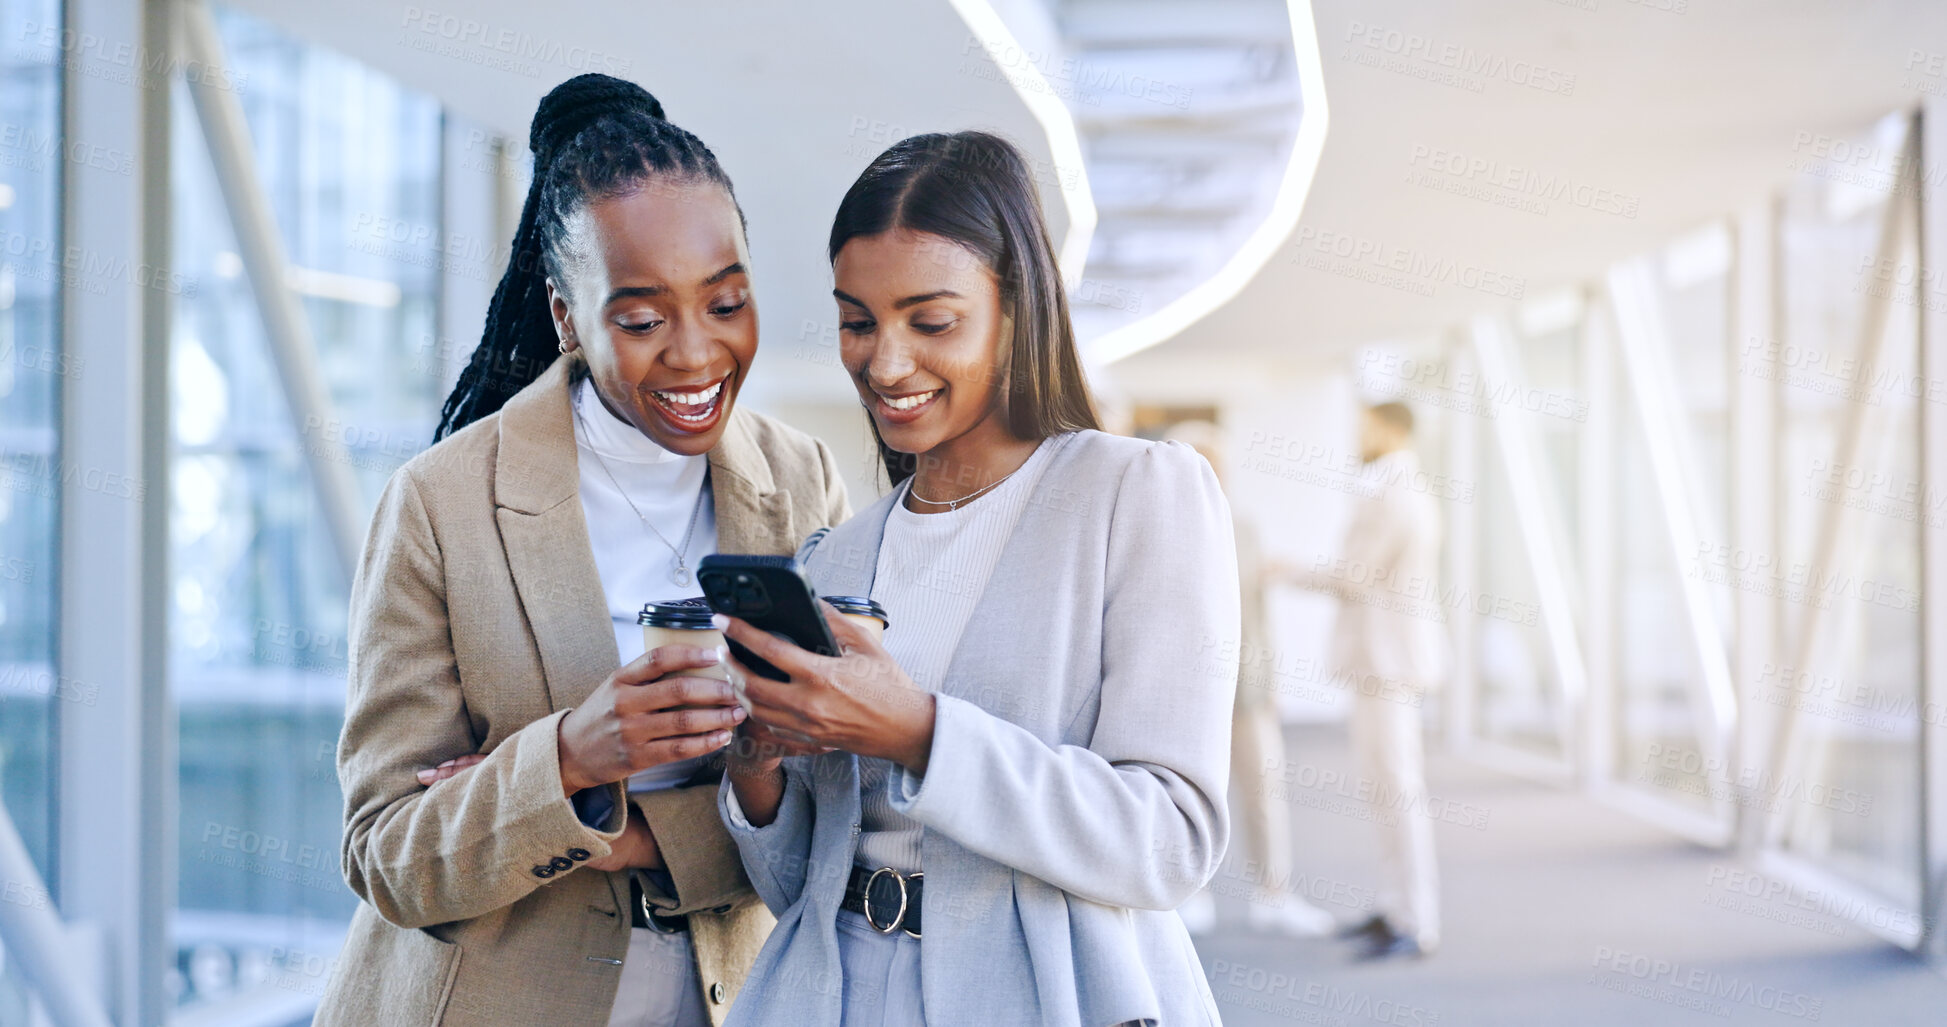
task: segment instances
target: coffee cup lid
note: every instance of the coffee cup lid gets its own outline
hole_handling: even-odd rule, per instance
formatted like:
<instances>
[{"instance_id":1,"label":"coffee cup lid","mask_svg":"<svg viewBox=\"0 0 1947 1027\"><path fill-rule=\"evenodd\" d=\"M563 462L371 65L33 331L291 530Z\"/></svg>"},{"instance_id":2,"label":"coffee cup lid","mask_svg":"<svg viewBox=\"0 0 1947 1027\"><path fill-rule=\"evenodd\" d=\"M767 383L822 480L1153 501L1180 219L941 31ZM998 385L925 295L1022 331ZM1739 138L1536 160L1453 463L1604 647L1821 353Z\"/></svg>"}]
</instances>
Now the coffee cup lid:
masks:
<instances>
[{"instance_id":1,"label":"coffee cup lid","mask_svg":"<svg viewBox=\"0 0 1947 1027\"><path fill-rule=\"evenodd\" d=\"M684 599L648 603L643 608L638 619L639 625L681 629L707 629L713 627L711 619L713 611L704 596Z\"/></svg>"},{"instance_id":2,"label":"coffee cup lid","mask_svg":"<svg viewBox=\"0 0 1947 1027\"><path fill-rule=\"evenodd\" d=\"M868 597L860 596L823 596L825 600L837 609L840 613L872 617L889 626L889 619L885 608L878 602Z\"/></svg>"}]
</instances>

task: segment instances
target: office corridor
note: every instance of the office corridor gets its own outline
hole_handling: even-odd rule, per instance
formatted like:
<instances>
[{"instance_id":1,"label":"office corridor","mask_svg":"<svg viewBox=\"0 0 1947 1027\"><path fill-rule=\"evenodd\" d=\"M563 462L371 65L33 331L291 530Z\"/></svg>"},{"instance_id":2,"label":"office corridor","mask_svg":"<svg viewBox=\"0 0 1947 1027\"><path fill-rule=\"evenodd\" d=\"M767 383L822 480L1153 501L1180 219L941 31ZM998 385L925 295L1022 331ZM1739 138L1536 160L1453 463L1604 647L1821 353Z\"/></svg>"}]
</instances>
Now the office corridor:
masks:
<instances>
[{"instance_id":1,"label":"office corridor","mask_svg":"<svg viewBox=\"0 0 1947 1027\"><path fill-rule=\"evenodd\" d=\"M1301 1024L1506 1025L1780 1024L1794 1022L1858 1025L1940 1024L1947 1015L1947 978L1843 916L1849 910L1863 920L1874 911L1835 905L1757 873L1736 860L1671 836L1586 796L1488 769L1435 748L1429 752L1429 784L1434 797L1468 808L1467 824L1437 824L1444 902L1442 950L1426 961L1355 965L1346 941L1273 939L1243 927L1245 886L1219 887L1220 931L1197 945L1227 1025L1237 1027ZM1322 787L1318 799L1292 803L1300 889L1343 920L1356 914L1348 905L1370 898L1377 847L1371 825L1346 814L1356 805L1334 787ZM1332 727L1288 728L1288 760L1320 775L1352 773L1344 733Z\"/></svg>"},{"instance_id":2,"label":"office corridor","mask_svg":"<svg viewBox=\"0 0 1947 1027\"><path fill-rule=\"evenodd\" d=\"M620 939L668 924L530 914L604 872L618 901L653 883L711 892L698 923L737 921L737 849L706 791L655 846L599 844L564 797L599 778L675 792L696 764L588 767L564 737L507 750L528 797L461 782L432 800L394 772L490 750L589 696L672 617L704 555L779 555L886 496L902 454L923 470L896 509L995 527L995 547L947 531L877 585L900 670L978 705L1024 767L1078 758L1046 741L1049 692L1014 693L1025 641L1110 645L1100 682L1062 677L1103 734L1062 740L1208 782L1224 710L1124 636L1249 679L1241 760L1286 734L1289 761L1259 793L1290 814L1291 856L1233 834L1209 932L1137 973L1129 936L1056 948L1114 961L1087 990L1038 972L963 992L933 1019L1011 1024L1003 999L1158 994L1168 1024L1205 1022L1198 966L1227 1025L1947 1024L1947 0L742 0L536 4L510 0L0 0L0 1027L273 1027L494 1018L602 1027L619 996L746 1003L795 1027L810 1004L747 985L758 941L643 987ZM1200 810L1181 818L1136 791L1000 843L988 825L926 824L944 843L1085 897L1167 905L1211 851ZM1411 890L1377 943L1439 948L1425 961L1354 964L1355 943L1263 928L1261 859L1345 925L1375 912L1383 846L1351 760L1354 731L1387 790L1419 796L1418 732L1433 809L1398 813ZM1022 442L1090 424L1131 455L1166 440L1194 445L1226 499L1240 585L1234 639L1215 508L1186 484L1135 502L1146 476L1021 475ZM1117 541L1048 545L1075 573L987 590L1019 519L966 512L997 493L1040 522L1170 537L1180 568ZM611 415L539 421L489 461L450 434L543 380L573 350ZM939 209L984 212L978 239L923 217L852 217L880 174L940 144ZM935 767L923 719L890 703L842 748ZM546 845L472 844L421 824L494 824L498 804L555 813ZM933 873L934 909L1008 911L958 899L940 858L870 844L817 861ZM324 995L388 996L423 1009L343 1019ZM352 587L396 541L413 587ZM433 718L381 722L399 746L357 726L382 694ZM949 758L933 795L1007 779ZM542 446L527 507L493 483ZM497 529L512 514L563 517L528 546ZM552 999L586 971L596 983L533 1017L499 998ZM1022 772L1037 801L1068 802L1063 777ZM686 840L721 874L679 884ZM867 273L833 239L892 254ZM789 985L844 994L842 971ZM1072 880L1065 858L1105 854Z\"/></svg>"}]
</instances>

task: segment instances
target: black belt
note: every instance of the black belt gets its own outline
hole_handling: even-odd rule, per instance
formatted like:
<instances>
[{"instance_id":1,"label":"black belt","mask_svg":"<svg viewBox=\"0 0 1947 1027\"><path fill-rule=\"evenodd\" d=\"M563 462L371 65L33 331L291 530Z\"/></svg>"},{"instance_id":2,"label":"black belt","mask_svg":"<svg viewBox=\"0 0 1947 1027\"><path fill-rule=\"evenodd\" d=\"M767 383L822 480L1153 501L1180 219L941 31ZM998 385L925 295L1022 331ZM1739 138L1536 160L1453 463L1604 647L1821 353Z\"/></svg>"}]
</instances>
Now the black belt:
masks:
<instances>
[{"instance_id":1,"label":"black belt","mask_svg":"<svg viewBox=\"0 0 1947 1027\"><path fill-rule=\"evenodd\" d=\"M888 867L870 870L854 865L840 909L863 915L870 926L881 933L890 934L903 928L911 937L921 938L921 911L924 873L919 871L906 876Z\"/></svg>"},{"instance_id":2,"label":"black belt","mask_svg":"<svg viewBox=\"0 0 1947 1027\"><path fill-rule=\"evenodd\" d=\"M639 878L632 873L630 877L631 893L630 911L632 927L649 929L664 934L672 934L687 931L689 927L687 915L670 915L652 906Z\"/></svg>"}]
</instances>

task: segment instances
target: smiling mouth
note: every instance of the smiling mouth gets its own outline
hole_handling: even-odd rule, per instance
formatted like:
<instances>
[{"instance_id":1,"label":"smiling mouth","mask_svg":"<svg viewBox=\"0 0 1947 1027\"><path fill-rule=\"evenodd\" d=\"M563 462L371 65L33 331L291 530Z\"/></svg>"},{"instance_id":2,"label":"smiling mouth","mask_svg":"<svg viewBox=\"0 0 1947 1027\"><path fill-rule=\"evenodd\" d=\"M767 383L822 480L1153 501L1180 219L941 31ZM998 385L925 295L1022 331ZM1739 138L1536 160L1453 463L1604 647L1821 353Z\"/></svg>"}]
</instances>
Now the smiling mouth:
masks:
<instances>
[{"instance_id":1,"label":"smiling mouth","mask_svg":"<svg viewBox=\"0 0 1947 1027\"><path fill-rule=\"evenodd\" d=\"M888 426L906 425L919 419L945 390L941 388L922 392L911 393L901 396L892 396L873 390L876 406L872 412L875 417Z\"/></svg>"},{"instance_id":2,"label":"smiling mouth","mask_svg":"<svg viewBox=\"0 0 1947 1027\"><path fill-rule=\"evenodd\" d=\"M880 401L893 410L904 413L913 411L929 402L944 390L936 389L925 392L910 394L898 397L893 397L882 394L877 394Z\"/></svg>"},{"instance_id":3,"label":"smiling mouth","mask_svg":"<svg viewBox=\"0 0 1947 1027\"><path fill-rule=\"evenodd\" d=\"M649 394L666 417L679 427L702 427L712 420L721 409L724 392L729 376L727 375L708 386L694 390L650 390Z\"/></svg>"}]
</instances>

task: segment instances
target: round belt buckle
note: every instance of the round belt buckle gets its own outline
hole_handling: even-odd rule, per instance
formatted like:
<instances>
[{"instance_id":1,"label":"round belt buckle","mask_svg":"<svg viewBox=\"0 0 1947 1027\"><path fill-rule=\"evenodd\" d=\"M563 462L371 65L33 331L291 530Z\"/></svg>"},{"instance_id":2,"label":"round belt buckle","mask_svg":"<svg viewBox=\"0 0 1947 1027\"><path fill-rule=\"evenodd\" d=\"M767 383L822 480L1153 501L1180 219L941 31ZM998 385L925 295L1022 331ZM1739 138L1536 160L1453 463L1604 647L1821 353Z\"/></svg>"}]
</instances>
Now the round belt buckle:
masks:
<instances>
[{"instance_id":1,"label":"round belt buckle","mask_svg":"<svg viewBox=\"0 0 1947 1027\"><path fill-rule=\"evenodd\" d=\"M669 935L681 933L686 928L686 917L663 918L661 911L652 906L648 900L648 895L645 893L641 895L640 903L642 911L650 929L660 934Z\"/></svg>"},{"instance_id":2,"label":"round belt buckle","mask_svg":"<svg viewBox=\"0 0 1947 1027\"><path fill-rule=\"evenodd\" d=\"M925 873L921 872L915 872L907 876L905 880L907 884L915 884L922 881ZM904 928L906 934L916 939L921 938L921 934L909 928ZM903 926L907 918L902 913L901 922Z\"/></svg>"},{"instance_id":3,"label":"round belt buckle","mask_svg":"<svg viewBox=\"0 0 1947 1027\"><path fill-rule=\"evenodd\" d=\"M864 892L863 901L863 915L872 928L882 934L891 934L901 926L907 907L907 892L905 879L895 870L889 867L880 867L869 876ZM880 879L880 875L890 875L899 885L899 907L892 919L882 926L875 917L873 910L872 896L875 884Z\"/></svg>"}]
</instances>

